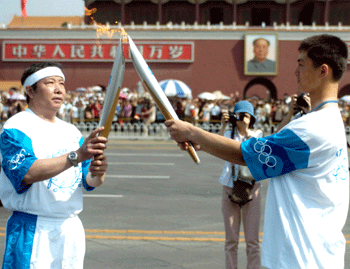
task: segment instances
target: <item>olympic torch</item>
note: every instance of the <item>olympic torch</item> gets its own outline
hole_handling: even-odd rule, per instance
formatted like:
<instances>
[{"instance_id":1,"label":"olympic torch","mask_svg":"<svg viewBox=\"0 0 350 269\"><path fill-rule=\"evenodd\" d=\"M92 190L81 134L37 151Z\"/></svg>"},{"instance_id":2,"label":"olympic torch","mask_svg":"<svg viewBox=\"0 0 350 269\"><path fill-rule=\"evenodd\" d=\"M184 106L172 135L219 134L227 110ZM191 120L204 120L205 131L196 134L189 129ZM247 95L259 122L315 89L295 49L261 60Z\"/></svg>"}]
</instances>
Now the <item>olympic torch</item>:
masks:
<instances>
[{"instance_id":1,"label":"olympic torch","mask_svg":"<svg viewBox=\"0 0 350 269\"><path fill-rule=\"evenodd\" d=\"M122 48L122 37L119 42L119 45L117 49L116 56L113 65L107 89L102 112L99 124L99 127L103 126L105 127L103 131L100 135L107 138L109 134L117 105L122 84L125 70L125 59Z\"/></svg>"},{"instance_id":2,"label":"olympic torch","mask_svg":"<svg viewBox=\"0 0 350 269\"><path fill-rule=\"evenodd\" d=\"M145 86L148 90L153 99L164 116L166 120L173 119L179 119L177 115L165 94L159 85L159 84L143 57L132 40L130 36L128 36L129 45L130 53L134 66L138 73ZM199 158L191 143L187 142L189 143L188 152L194 161L195 163L199 164L200 162Z\"/></svg>"}]
</instances>

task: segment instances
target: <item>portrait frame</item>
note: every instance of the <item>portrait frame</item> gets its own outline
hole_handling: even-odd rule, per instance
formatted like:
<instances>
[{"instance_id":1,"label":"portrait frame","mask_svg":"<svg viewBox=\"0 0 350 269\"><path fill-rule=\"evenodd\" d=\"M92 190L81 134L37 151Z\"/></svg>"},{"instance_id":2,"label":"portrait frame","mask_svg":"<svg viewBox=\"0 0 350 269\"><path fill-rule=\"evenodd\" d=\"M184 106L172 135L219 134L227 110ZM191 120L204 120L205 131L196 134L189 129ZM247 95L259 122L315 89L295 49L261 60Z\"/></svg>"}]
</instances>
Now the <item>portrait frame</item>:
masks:
<instances>
[{"instance_id":1,"label":"portrait frame","mask_svg":"<svg viewBox=\"0 0 350 269\"><path fill-rule=\"evenodd\" d=\"M278 37L277 33L265 33L259 32L261 33L251 33L245 34L244 43L244 75L249 76L278 76ZM253 42L258 39L266 39L269 43L268 47L268 51L265 62L260 62L256 59L255 55ZM258 57L262 57L260 54Z\"/></svg>"}]
</instances>

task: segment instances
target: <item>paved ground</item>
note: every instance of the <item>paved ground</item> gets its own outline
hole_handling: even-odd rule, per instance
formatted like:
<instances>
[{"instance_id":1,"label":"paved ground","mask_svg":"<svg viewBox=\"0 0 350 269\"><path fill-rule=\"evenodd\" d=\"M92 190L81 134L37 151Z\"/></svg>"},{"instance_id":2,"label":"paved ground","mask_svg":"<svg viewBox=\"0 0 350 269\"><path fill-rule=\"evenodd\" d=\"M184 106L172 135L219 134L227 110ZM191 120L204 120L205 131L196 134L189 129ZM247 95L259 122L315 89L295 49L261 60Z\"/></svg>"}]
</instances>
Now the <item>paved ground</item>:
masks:
<instances>
[{"instance_id":1,"label":"paved ground","mask_svg":"<svg viewBox=\"0 0 350 269\"><path fill-rule=\"evenodd\" d=\"M160 268L179 269L184 268L199 269L211 269L224 268L224 231L221 210L221 187L217 180L221 172L223 162L205 153L198 153L201 160L201 165L194 164L186 152L181 152L173 141L121 141L111 140L106 152L110 163L108 174L105 184L91 193L86 193L84 200L84 210L80 215L86 230L87 246L85 262L85 269L103 269L107 268L128 269L141 268L156 269ZM4 209L0 207L0 263L2 263L2 255L4 248L4 229L9 213ZM350 216L343 233L347 235L346 268L350 268ZM239 247L239 268L246 268L245 244L243 235L241 235L242 242ZM263 195L262 210L264 210L265 197L268 182L264 181L263 186ZM263 217L261 223L261 232L263 227Z\"/></svg>"}]
</instances>

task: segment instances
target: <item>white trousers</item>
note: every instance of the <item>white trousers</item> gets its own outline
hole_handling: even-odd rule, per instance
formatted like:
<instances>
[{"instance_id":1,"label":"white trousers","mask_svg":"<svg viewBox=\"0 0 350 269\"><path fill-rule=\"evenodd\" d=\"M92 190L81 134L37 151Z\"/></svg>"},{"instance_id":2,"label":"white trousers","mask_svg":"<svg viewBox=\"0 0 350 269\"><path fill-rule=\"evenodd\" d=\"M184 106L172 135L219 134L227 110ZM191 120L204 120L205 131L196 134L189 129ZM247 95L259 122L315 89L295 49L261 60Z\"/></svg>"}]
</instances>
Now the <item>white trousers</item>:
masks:
<instances>
[{"instance_id":1,"label":"white trousers","mask_svg":"<svg viewBox=\"0 0 350 269\"><path fill-rule=\"evenodd\" d=\"M20 212L14 212L8 222L6 234L6 246L3 264L3 269L25 268L36 269L50 268L51 269L82 269L85 253L85 234L83 226L78 216L66 219L58 218L49 218L37 216Z\"/></svg>"}]
</instances>

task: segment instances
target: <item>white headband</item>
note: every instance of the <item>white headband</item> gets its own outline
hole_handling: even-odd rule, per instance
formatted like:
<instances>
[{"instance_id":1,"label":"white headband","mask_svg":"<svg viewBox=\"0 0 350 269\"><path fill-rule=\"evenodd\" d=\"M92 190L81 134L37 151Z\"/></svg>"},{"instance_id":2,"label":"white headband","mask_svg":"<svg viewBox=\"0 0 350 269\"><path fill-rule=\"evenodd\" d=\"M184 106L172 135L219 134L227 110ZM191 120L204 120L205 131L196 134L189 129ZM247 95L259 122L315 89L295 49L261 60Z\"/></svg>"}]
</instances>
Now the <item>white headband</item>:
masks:
<instances>
[{"instance_id":1,"label":"white headband","mask_svg":"<svg viewBox=\"0 0 350 269\"><path fill-rule=\"evenodd\" d=\"M41 69L27 77L23 85L23 86L26 92L26 86L31 86L33 85L40 80L47 77L54 76L59 76L63 78L64 81L65 79L65 77L63 73L60 68L52 66L48 67Z\"/></svg>"}]
</instances>

